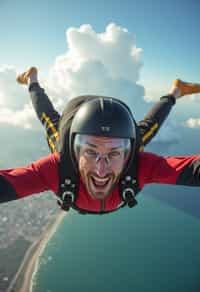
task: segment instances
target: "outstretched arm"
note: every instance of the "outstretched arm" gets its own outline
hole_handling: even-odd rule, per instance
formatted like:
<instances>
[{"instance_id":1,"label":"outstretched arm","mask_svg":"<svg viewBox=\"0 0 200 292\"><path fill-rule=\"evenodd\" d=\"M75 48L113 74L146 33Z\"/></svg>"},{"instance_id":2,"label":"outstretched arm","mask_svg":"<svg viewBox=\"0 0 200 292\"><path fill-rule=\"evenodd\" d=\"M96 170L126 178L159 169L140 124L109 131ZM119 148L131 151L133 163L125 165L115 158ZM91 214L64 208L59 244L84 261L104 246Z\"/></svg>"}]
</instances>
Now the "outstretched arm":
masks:
<instances>
[{"instance_id":1,"label":"outstretched arm","mask_svg":"<svg viewBox=\"0 0 200 292\"><path fill-rule=\"evenodd\" d=\"M13 200L19 199L30 195L46 191L51 190L56 193L58 190L58 154L53 154L55 155L50 155L39 160L25 167L20 167L12 169L0 170L0 203L7 202Z\"/></svg>"},{"instance_id":2,"label":"outstretched arm","mask_svg":"<svg viewBox=\"0 0 200 292\"><path fill-rule=\"evenodd\" d=\"M168 116L173 106L176 102L176 100L182 97L183 96L192 94L196 93L200 93L200 84L194 83L190 83L182 81L178 79L177 79L175 80L174 80L171 88L169 94L160 98L160 101L156 103L153 107L147 114L144 119L138 123L139 128L141 137L142 145L141 144L142 147L148 144L151 140L156 134L157 133L161 126Z\"/></svg>"},{"instance_id":3,"label":"outstretched arm","mask_svg":"<svg viewBox=\"0 0 200 292\"><path fill-rule=\"evenodd\" d=\"M56 110L53 105L48 96L40 85L38 79L38 75L37 68L35 67L31 67L31 68L21 74L17 76L17 82L21 84L24 84L28 86L32 104L38 118L44 127L46 131L46 136L49 147L52 153L57 151L57 145L59 137L58 130L58 126L60 118L60 115Z\"/></svg>"},{"instance_id":4,"label":"outstretched arm","mask_svg":"<svg viewBox=\"0 0 200 292\"><path fill-rule=\"evenodd\" d=\"M144 118L143 120L139 121L138 125L141 137L142 147L146 146L152 139L156 134L160 128L161 126L168 116L172 108L176 101L175 97L173 95L169 95L167 96L163 96L160 100L160 101L155 104L147 114Z\"/></svg>"},{"instance_id":5,"label":"outstretched arm","mask_svg":"<svg viewBox=\"0 0 200 292\"><path fill-rule=\"evenodd\" d=\"M189 186L200 186L200 154L193 155L189 156L173 157L163 157L152 153L144 152L139 153L139 171L138 175L140 188L143 188L145 184L154 183L165 184L169 184Z\"/></svg>"}]
</instances>

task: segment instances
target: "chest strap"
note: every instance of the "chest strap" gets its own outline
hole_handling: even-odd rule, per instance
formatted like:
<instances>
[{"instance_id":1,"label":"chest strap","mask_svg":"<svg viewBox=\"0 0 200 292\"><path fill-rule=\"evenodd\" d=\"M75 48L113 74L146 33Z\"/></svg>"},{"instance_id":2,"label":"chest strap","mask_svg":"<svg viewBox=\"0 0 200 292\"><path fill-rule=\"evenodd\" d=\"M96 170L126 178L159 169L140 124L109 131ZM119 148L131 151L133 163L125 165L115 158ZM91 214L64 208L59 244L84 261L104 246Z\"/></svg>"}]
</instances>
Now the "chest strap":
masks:
<instances>
[{"instance_id":1,"label":"chest strap","mask_svg":"<svg viewBox=\"0 0 200 292\"><path fill-rule=\"evenodd\" d=\"M77 207L75 203L77 196L79 183L78 174L74 171L73 167L67 169L67 165L70 166L68 159L61 157L59 163L59 171L60 183L58 195L58 203L62 210L67 211L71 208L77 211L82 214L94 214L98 215L110 213L118 210L126 206L132 208L137 205L137 201L135 198L137 194L138 194L140 190L138 185L137 174L138 157L134 159L132 165L123 177L119 180L119 189L122 202L120 206L113 210L107 211L102 211L96 212L88 210L81 209ZM66 176L67 173L67 178Z\"/></svg>"}]
</instances>

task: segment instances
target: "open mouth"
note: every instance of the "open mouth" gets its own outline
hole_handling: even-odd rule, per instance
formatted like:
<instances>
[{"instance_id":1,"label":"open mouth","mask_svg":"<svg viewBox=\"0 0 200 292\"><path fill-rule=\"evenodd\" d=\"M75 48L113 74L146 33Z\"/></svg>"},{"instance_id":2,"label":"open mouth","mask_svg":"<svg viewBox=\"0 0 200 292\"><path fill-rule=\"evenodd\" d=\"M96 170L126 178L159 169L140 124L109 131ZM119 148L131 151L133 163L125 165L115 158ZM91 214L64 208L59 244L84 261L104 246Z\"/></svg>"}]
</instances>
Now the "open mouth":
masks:
<instances>
[{"instance_id":1,"label":"open mouth","mask_svg":"<svg viewBox=\"0 0 200 292\"><path fill-rule=\"evenodd\" d=\"M95 176L91 176L91 180L93 185L97 188L99 189L99 188L101 189L107 187L107 186L110 181L110 177L104 178L100 178Z\"/></svg>"}]
</instances>

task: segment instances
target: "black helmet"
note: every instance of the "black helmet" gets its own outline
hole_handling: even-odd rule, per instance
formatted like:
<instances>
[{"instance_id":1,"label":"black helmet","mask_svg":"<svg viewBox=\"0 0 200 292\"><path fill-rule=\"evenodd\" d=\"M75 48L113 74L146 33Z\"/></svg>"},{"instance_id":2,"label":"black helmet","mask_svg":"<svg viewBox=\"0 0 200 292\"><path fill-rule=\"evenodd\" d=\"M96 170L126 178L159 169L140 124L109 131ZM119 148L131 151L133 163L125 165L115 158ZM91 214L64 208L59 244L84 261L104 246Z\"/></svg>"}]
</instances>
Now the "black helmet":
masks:
<instances>
[{"instance_id":1,"label":"black helmet","mask_svg":"<svg viewBox=\"0 0 200 292\"><path fill-rule=\"evenodd\" d=\"M136 128L135 124L134 119L130 110L125 104L118 100L113 98L105 97L100 97L95 99L85 102L80 108L75 115L71 125L70 136L71 139L74 134L80 134L120 138L125 138L136 139Z\"/></svg>"},{"instance_id":2,"label":"black helmet","mask_svg":"<svg viewBox=\"0 0 200 292\"><path fill-rule=\"evenodd\" d=\"M117 138L121 138L130 139L131 143L131 151L134 156L136 147L137 133L137 127L135 121L131 112L127 105L121 101L115 98L107 97L95 97L97 98L84 102L76 113L72 121L69 135L70 151L73 162L74 163L76 159L75 158L73 148L74 138L76 134L90 135L97 136Z\"/></svg>"}]
</instances>

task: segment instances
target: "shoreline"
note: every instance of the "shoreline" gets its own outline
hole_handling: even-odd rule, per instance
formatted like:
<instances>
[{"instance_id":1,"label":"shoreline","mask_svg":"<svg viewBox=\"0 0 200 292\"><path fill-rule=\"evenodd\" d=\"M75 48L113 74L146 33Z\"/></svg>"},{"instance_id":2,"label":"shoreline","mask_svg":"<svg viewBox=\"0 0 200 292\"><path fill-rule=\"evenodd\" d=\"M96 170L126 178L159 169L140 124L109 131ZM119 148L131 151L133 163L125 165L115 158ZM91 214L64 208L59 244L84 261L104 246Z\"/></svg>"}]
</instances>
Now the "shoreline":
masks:
<instances>
[{"instance_id":1,"label":"shoreline","mask_svg":"<svg viewBox=\"0 0 200 292\"><path fill-rule=\"evenodd\" d=\"M54 217L56 217L55 221L48 224L47 228L40 238L33 242L30 247L27 251L21 264L7 291L7 292L11 292L13 288L17 285L17 283L19 280L23 270L24 270L23 279L23 280L19 288L18 287L18 292L32 292L33 278L37 271L39 262L39 259L41 255L45 249L47 244L50 239L54 234L62 221L66 214L63 212L59 213Z\"/></svg>"}]
</instances>

